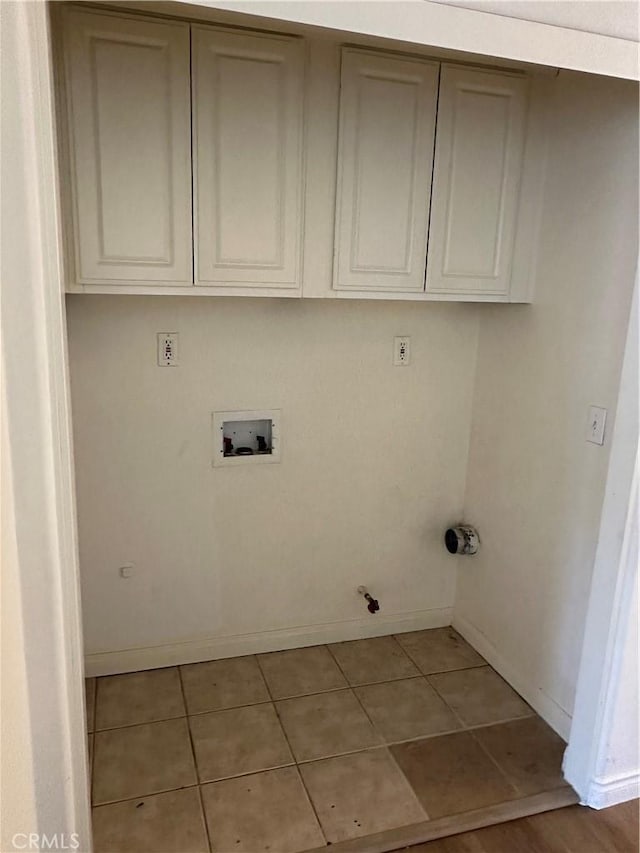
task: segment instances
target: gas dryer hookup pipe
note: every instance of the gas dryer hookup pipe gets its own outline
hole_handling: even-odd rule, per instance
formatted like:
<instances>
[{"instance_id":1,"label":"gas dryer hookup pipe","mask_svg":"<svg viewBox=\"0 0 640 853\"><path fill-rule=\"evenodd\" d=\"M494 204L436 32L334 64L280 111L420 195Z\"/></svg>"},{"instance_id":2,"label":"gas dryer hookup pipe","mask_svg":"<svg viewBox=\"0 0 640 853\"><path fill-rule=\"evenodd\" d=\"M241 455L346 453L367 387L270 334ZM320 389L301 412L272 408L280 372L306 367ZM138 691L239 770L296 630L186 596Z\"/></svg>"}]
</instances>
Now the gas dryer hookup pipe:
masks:
<instances>
[{"instance_id":1,"label":"gas dryer hookup pipe","mask_svg":"<svg viewBox=\"0 0 640 853\"><path fill-rule=\"evenodd\" d=\"M444 538L446 548L451 554L470 555L476 554L479 548L480 542L479 534L473 526L465 524L459 524L447 529Z\"/></svg>"}]
</instances>

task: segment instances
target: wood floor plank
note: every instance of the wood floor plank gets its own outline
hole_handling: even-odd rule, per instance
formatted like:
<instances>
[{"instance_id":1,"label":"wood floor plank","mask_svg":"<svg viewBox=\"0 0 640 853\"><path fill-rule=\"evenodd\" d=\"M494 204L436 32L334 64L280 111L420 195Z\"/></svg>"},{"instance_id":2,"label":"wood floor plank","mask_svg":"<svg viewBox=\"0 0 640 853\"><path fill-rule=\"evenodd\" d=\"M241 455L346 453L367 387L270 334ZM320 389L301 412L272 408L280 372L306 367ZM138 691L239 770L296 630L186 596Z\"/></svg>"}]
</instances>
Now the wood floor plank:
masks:
<instances>
[{"instance_id":1,"label":"wood floor plank","mask_svg":"<svg viewBox=\"0 0 640 853\"><path fill-rule=\"evenodd\" d=\"M630 845L630 849L636 850L640 849L640 801L633 800L612 808L602 810L598 813L611 829L623 838L626 843Z\"/></svg>"},{"instance_id":2,"label":"wood floor plank","mask_svg":"<svg viewBox=\"0 0 640 853\"><path fill-rule=\"evenodd\" d=\"M545 812L494 826L488 827L408 848L406 853L638 853L640 844L639 813L638 800L599 811L576 805Z\"/></svg>"},{"instance_id":3,"label":"wood floor plank","mask_svg":"<svg viewBox=\"0 0 640 853\"><path fill-rule=\"evenodd\" d=\"M606 831L604 840L601 832L597 831L596 824L584 807L577 806L573 808L558 810L541 815L534 816L530 819L531 823L539 828L547 837L560 839L568 853L602 853L606 849L603 845L609 841Z\"/></svg>"},{"instance_id":4,"label":"wood floor plank","mask_svg":"<svg viewBox=\"0 0 640 853\"><path fill-rule=\"evenodd\" d=\"M566 849L556 838L542 833L528 818L518 821L504 824L500 824L480 830L478 834L484 853L527 853L567 853Z\"/></svg>"},{"instance_id":5,"label":"wood floor plank","mask_svg":"<svg viewBox=\"0 0 640 853\"><path fill-rule=\"evenodd\" d=\"M638 853L637 833L634 844L632 827L621 816L609 814L611 809L597 811L589 808L580 806L569 809L560 810L530 819L546 827L547 835L561 838L569 853L603 853L603 851L611 851L617 853Z\"/></svg>"}]
</instances>

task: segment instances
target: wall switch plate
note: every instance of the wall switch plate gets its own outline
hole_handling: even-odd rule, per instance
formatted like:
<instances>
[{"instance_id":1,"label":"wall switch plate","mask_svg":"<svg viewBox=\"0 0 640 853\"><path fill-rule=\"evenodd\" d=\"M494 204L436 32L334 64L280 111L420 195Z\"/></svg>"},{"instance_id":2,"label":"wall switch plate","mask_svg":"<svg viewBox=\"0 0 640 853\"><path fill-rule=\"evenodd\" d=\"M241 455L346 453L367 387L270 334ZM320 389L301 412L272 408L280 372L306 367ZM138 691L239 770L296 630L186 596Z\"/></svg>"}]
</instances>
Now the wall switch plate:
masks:
<instances>
[{"instance_id":1,"label":"wall switch plate","mask_svg":"<svg viewBox=\"0 0 640 853\"><path fill-rule=\"evenodd\" d=\"M178 333L174 332L162 332L157 334L157 360L158 366L174 366L178 365Z\"/></svg>"},{"instance_id":2,"label":"wall switch plate","mask_svg":"<svg viewBox=\"0 0 640 853\"><path fill-rule=\"evenodd\" d=\"M607 413L607 409L590 405L588 412L588 419L586 439L589 442L603 446L604 440L605 426Z\"/></svg>"},{"instance_id":3,"label":"wall switch plate","mask_svg":"<svg viewBox=\"0 0 640 853\"><path fill-rule=\"evenodd\" d=\"M396 336L394 339L394 355L393 362L394 366L409 366L411 358L410 347L410 336Z\"/></svg>"}]
</instances>

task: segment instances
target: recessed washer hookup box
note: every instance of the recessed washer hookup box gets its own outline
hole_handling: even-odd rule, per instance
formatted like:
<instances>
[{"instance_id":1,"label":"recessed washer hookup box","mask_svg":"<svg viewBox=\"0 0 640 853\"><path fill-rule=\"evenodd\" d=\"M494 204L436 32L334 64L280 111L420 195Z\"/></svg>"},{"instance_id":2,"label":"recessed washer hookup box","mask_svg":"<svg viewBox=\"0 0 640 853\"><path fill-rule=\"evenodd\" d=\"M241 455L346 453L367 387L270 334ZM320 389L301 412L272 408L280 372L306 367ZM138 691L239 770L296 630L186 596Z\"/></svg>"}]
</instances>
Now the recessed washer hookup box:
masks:
<instances>
[{"instance_id":1,"label":"recessed washer hookup box","mask_svg":"<svg viewBox=\"0 0 640 853\"><path fill-rule=\"evenodd\" d=\"M213 438L213 466L251 464L280 461L281 439L281 410L248 410L246 411L224 411L214 412L212 416Z\"/></svg>"}]
</instances>

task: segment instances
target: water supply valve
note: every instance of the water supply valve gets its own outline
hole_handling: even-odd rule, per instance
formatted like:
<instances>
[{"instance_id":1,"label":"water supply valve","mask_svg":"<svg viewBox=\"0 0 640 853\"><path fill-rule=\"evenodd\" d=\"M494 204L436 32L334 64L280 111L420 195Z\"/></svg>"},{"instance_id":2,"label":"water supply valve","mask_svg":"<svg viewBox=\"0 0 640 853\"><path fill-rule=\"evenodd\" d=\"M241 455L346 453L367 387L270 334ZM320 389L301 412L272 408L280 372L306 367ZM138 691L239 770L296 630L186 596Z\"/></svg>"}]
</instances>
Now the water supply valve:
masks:
<instances>
[{"instance_id":1,"label":"water supply valve","mask_svg":"<svg viewBox=\"0 0 640 853\"><path fill-rule=\"evenodd\" d=\"M359 586L357 591L364 597L367 602L367 606L369 613L374 614L381 609L378 601L372 597L364 586Z\"/></svg>"}]
</instances>

